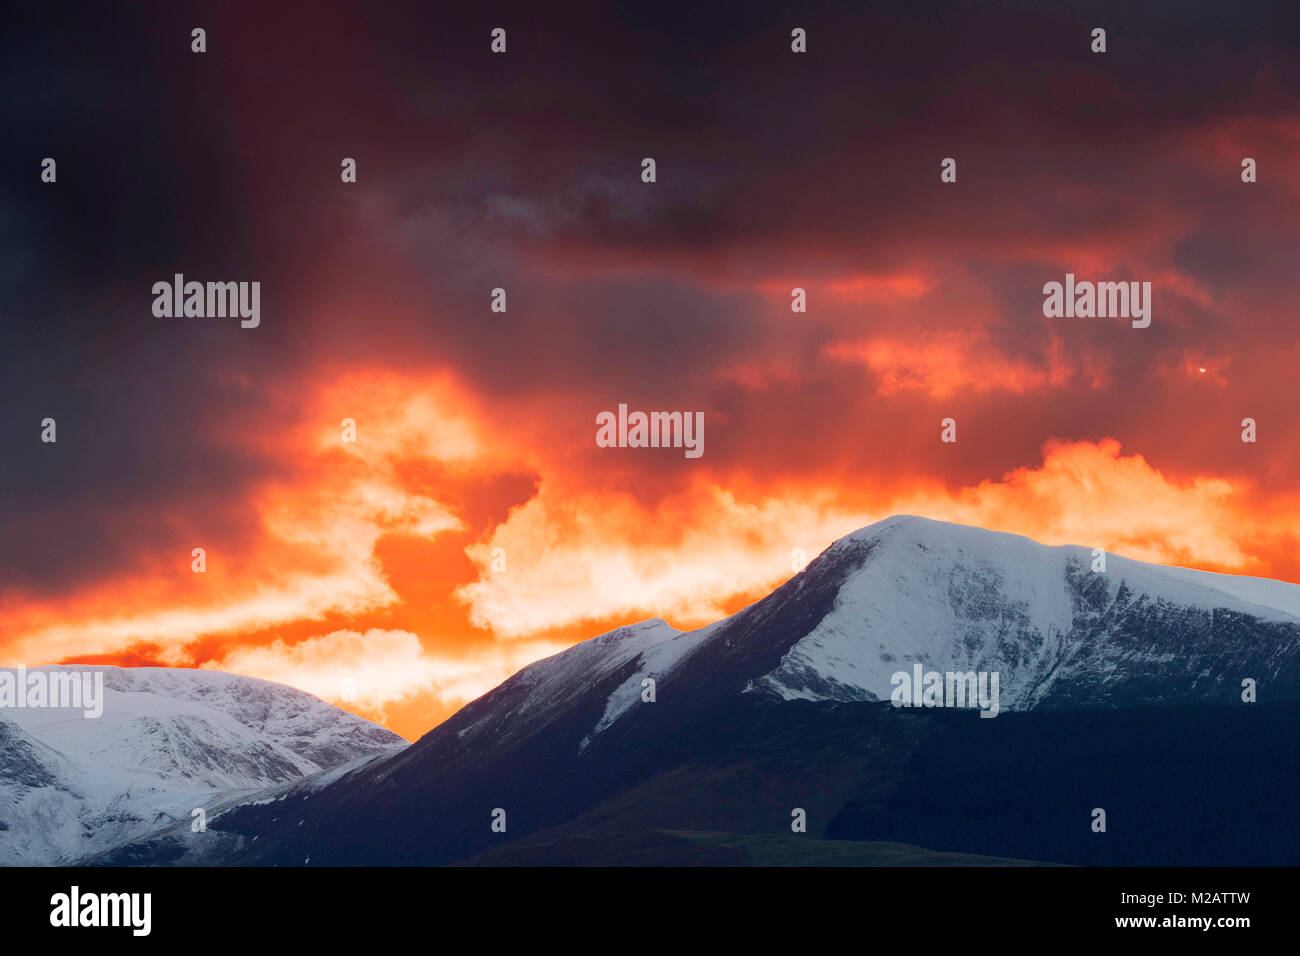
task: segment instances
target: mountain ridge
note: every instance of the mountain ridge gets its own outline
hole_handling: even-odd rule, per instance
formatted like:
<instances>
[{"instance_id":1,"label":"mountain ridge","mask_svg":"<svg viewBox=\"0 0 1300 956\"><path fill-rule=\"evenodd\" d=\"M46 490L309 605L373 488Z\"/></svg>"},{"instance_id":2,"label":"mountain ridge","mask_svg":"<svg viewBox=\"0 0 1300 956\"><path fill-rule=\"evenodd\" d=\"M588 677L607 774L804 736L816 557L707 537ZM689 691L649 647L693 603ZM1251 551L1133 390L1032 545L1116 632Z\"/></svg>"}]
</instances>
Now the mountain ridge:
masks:
<instances>
[{"instance_id":1,"label":"mountain ridge","mask_svg":"<svg viewBox=\"0 0 1300 956\"><path fill-rule=\"evenodd\" d=\"M397 754L366 763L325 786L288 785L271 806L233 806L216 821L222 840L201 853L171 837L129 848L130 861L295 865L428 864L468 859L514 837L552 828L760 833L788 832L790 807L806 808L813 836L907 842L928 848L1055 862L1158 862L1184 852L1168 836L1145 856L1108 855L1057 830L1072 810L1053 804L1027 840L1000 829L1015 853L939 818L909 816L894 800L918 800L918 780L950 789L958 782L933 773L931 752L951 761L990 747L982 763L1018 773L997 747L1060 748L1046 736L1075 726L1094 736L1072 744L1077 762L1047 766L1045 799L1095 805L1096 780L1077 774L1123 755L1122 773L1136 774L1126 715L1159 711L1135 721L1176 756L1145 783L1148 792L1191 781L1248 746L1252 713L1279 730L1290 726L1300 694L1300 625L1289 609L1300 588L1280 582L1230 582L1108 555L1105 572L1091 570L1092 548L1046 546L1018 536L906 516L887 519L838 540L773 592L726 619L682 633L656 617L608 632L529 665ZM890 674L919 664L927 670L1000 672L1004 714L969 730L970 712L892 707ZM1216 805L1252 818L1252 859L1277 856L1250 791ZM1162 797L1191 820L1210 811L1179 791ZM1003 794L1033 817L1034 777ZM1140 790L1116 791L1134 816L1156 821ZM1179 743L1183 725L1225 750L1202 754ZM1274 710L1245 708L1240 685L1249 676ZM509 814L508 836L489 828L496 809ZM1230 837L1213 851L1231 858Z\"/></svg>"}]
</instances>

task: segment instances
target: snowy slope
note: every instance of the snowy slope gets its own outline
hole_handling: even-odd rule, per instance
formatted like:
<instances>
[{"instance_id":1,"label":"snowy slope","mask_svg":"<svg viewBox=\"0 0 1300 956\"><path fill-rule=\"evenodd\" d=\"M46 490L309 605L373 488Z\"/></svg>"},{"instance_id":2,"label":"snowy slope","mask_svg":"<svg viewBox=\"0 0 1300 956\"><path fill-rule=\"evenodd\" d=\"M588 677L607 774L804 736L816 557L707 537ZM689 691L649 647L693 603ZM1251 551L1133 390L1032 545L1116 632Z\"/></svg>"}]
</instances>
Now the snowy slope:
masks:
<instances>
[{"instance_id":1,"label":"snowy slope","mask_svg":"<svg viewBox=\"0 0 1300 956\"><path fill-rule=\"evenodd\" d=\"M294 780L370 755L400 749L406 743L385 729L295 689L265 681L218 672L188 669L95 667L104 672L105 698L102 717L86 720L82 711L51 708L5 708L0 711L0 864L67 863L118 844L174 820L188 820L194 807L209 808L231 793L253 791ZM85 671L85 667L46 667L28 671Z\"/></svg>"},{"instance_id":2,"label":"snowy slope","mask_svg":"<svg viewBox=\"0 0 1300 956\"><path fill-rule=\"evenodd\" d=\"M542 727L572 706L576 688L584 689L602 682L611 675L635 662L685 653L694 642L693 636L676 630L661 619L656 618L621 627L582 642L573 647L527 666L488 695L470 704L455 716L455 735L467 746L481 739L526 737L530 728ZM637 695L640 691L639 676L635 681ZM630 677L624 686L630 686L634 679Z\"/></svg>"}]
</instances>

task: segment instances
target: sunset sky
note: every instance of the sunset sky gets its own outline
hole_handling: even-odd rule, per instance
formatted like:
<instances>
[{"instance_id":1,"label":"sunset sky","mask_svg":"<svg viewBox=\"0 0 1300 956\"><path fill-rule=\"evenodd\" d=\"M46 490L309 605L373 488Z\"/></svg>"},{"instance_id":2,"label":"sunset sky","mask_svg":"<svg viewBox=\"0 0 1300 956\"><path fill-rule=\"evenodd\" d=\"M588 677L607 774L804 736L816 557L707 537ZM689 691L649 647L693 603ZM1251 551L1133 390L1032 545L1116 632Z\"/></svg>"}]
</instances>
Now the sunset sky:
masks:
<instances>
[{"instance_id":1,"label":"sunset sky","mask_svg":"<svg viewBox=\"0 0 1300 956\"><path fill-rule=\"evenodd\" d=\"M726 4L613 13L606 5L473 5L453 16L428 3L320 3L57 7L9 14L0 48L4 135L0 175L0 665L76 662L209 667L286 682L340 704L344 679L356 681L354 709L413 739L529 662L620 624L657 616L686 629L738 610L790 576L795 548L813 557L836 538L896 512L926 515L1172 564L1300 581L1300 16L1294 3L912 3ZM596 415L619 407L705 412L705 453L596 446ZM260 281L262 322L153 316L151 286L178 273L199 281ZM1079 279L1152 282L1153 322L1043 317L1043 283ZM791 28L807 29L808 53L791 53ZM1107 53L1089 51L1092 28L1107 28ZM190 52L191 28L207 29L207 53ZM942 158L957 159L957 183L940 183ZM791 288L807 289L808 312L791 312ZM357 183L340 182L342 158L357 159ZM488 50L495 26L507 29L507 53ZM42 158L57 159L57 182L40 182ZM1241 182L1242 158L1257 160L1258 183ZM957 419L957 443L939 441L945 417ZM657 182L641 182L642 158L656 159ZM495 287L507 289L507 312L489 310ZM57 443L40 441L44 418L57 420ZM1258 442L1241 441L1244 417L1257 420ZM207 573L190 571L195 547L207 550ZM356 420L357 442L341 441L342 419Z\"/></svg>"}]
</instances>

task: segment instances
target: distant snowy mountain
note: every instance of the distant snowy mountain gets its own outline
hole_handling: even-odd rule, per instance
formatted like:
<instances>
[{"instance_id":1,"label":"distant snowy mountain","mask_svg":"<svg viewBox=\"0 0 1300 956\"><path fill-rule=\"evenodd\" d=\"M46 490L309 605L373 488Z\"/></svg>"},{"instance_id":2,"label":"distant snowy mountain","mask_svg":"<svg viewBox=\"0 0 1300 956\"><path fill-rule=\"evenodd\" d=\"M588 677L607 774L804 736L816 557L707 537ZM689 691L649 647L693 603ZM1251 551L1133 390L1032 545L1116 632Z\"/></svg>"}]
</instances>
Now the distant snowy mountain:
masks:
<instances>
[{"instance_id":1,"label":"distant snowy mountain","mask_svg":"<svg viewBox=\"0 0 1300 956\"><path fill-rule=\"evenodd\" d=\"M281 864L442 863L465 859L507 841L487 826L493 808L509 808L511 838L560 826L599 854L601 831L684 831L788 834L790 807L807 808L811 835L905 841L932 848L1064 862L1152 863L1187 858L1275 862L1290 815L1267 812L1250 785L1205 801L1197 780L1217 778L1232 753L1256 752L1300 714L1300 668L1300 586L1166 567L1105 555L1105 571L1094 570L1091 547L1047 547L1023 537L900 515L844 537L770 595L727 619L683 633L657 619L616 629L525 668L401 752L347 772L325 786L284 786L273 802L232 807L200 855L173 835L137 844L112 861ZM981 811L989 821L1009 813L1004 832L967 823L968 808L916 822L894 804L941 764L915 759L922 750L989 767L1000 760L998 802ZM928 671L998 672L1002 718L984 721L951 710L890 707L891 676L918 664ZM1078 843L1060 815L1099 805L1095 790L1133 785L1111 804L1147 821L1147 843ZM1189 827L1208 814L1227 830L1189 845L1177 830L1162 839L1159 827ZM933 791L963 793L958 782L940 775L907 806L934 804ZM1256 680L1261 705L1247 708L1240 697L1243 678ZM1038 753L1062 758L1061 766L1037 767ZM1136 726L1151 747L1134 747L1128 734ZM1036 814L1056 814L1037 828L1024 822ZM655 682L654 702L642 698L649 678Z\"/></svg>"},{"instance_id":2,"label":"distant snowy mountain","mask_svg":"<svg viewBox=\"0 0 1300 956\"><path fill-rule=\"evenodd\" d=\"M68 863L112 847L176 820L188 822L194 807L211 808L238 793L250 793L327 770L362 757L400 749L406 742L383 728L288 686L219 672L192 669L92 667L34 667L27 672L104 672L103 716L88 720L80 709L0 707L0 865Z\"/></svg>"}]
</instances>

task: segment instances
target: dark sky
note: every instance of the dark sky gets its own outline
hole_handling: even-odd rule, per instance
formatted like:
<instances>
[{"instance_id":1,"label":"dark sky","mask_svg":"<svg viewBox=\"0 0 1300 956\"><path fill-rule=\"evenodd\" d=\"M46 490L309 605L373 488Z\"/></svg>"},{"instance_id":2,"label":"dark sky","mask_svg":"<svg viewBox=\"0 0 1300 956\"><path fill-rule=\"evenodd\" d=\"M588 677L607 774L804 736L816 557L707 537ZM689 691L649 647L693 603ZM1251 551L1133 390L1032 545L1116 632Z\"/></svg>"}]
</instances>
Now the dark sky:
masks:
<instances>
[{"instance_id":1,"label":"dark sky","mask_svg":"<svg viewBox=\"0 0 1300 956\"><path fill-rule=\"evenodd\" d=\"M4 148L0 153L0 643L17 664L82 659L218 666L291 681L319 693L358 656L379 661L368 710L408 733L532 657L623 621L659 614L685 626L733 609L786 576L794 548L812 553L861 524L901 509L1204 568L1298 579L1296 319L1300 164L1300 3L1052 3L969 3L503 4L35 4L7 12L0 48ZM1153 324L1043 317L1042 286L1067 274L1153 283ZM594 415L618 407L703 411L707 452L597 448ZM180 272L195 280L261 282L261 322L153 316L151 286ZM359 422L356 446L338 444L342 418ZM958 419L957 445L939 442L939 421ZM940 183L941 158L957 159L958 182ZM794 286L808 290L808 313L789 311ZM507 29L507 53L490 53L490 30ZM357 159L358 182L340 182L341 158ZM792 28L807 30L808 53L790 52ZM1245 416L1258 419L1259 442L1240 441ZM210 555L203 577L190 571L192 547ZM488 569L495 546L510 556L509 573ZM495 287L508 289L508 312L488 310ZM1107 29L1107 53L1090 52L1092 28ZM207 30L207 53L190 52L193 27ZM657 182L640 182L642 158L656 158ZM57 183L39 180L45 156L57 159ZM1259 182L1240 181L1245 156L1257 160ZM40 442L43 418L57 420L57 443Z\"/></svg>"}]
</instances>

